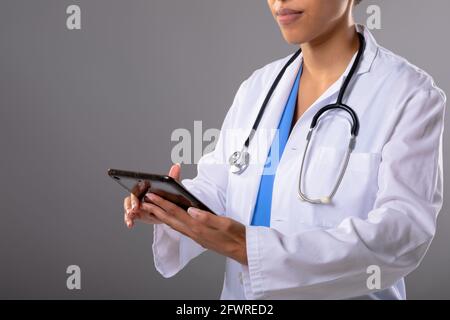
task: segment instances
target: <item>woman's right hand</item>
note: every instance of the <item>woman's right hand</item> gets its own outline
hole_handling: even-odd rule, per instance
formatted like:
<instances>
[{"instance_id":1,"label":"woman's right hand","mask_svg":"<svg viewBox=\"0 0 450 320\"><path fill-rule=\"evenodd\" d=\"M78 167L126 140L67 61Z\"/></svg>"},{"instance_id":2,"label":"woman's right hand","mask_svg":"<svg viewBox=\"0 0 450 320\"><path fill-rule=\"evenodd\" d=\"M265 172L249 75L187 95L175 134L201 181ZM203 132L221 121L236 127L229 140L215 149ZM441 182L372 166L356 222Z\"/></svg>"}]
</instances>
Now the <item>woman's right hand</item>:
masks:
<instances>
[{"instance_id":1,"label":"woman's right hand","mask_svg":"<svg viewBox=\"0 0 450 320\"><path fill-rule=\"evenodd\" d=\"M140 202L138 198L133 194L129 194L131 195L124 199L124 221L128 228L132 228L135 222L135 220L139 220L145 223L150 224L161 224L162 222L154 215L152 211L152 207L144 202ZM178 181L180 181L181 173L181 168L179 164L174 164L171 168L168 175Z\"/></svg>"}]
</instances>

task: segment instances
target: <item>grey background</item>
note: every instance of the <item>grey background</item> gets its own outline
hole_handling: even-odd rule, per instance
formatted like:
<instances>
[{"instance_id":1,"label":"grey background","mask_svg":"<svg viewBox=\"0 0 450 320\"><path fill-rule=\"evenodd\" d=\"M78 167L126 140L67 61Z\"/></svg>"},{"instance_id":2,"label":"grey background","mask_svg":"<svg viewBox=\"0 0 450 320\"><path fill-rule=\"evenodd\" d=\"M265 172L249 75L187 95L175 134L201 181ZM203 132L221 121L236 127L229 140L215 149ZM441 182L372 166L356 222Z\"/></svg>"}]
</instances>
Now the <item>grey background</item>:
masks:
<instances>
[{"instance_id":1,"label":"grey background","mask_svg":"<svg viewBox=\"0 0 450 320\"><path fill-rule=\"evenodd\" d=\"M0 298L61 298L65 299L92 298L188 298L214 299L219 297L224 271L223 258L213 253L205 253L172 279L163 279L155 270L152 257L152 226L139 225L130 232L124 227L122 217L123 190L106 176L106 168L113 167L166 173L171 163L170 152L175 143L169 140L175 128L193 129L194 120L203 120L203 129L219 127L240 83L259 67L293 52L295 48L286 44L270 14L265 0L192 0L186 1L120 0L1 0L0 19L0 213ZM448 41L450 2L445 0L366 0L356 11L357 21L365 22L367 5L374 3L382 7L382 30L373 31L379 43L410 60L431 74L442 89L450 94L450 70ZM408 298L450 298L449 205L450 173L447 169L445 183L446 202L439 218L437 235L423 263L407 280ZM82 8L82 31L66 30L66 7L76 3ZM82 268L82 291L66 290L66 267L73 263ZM184 166L183 177L193 177L196 166ZM450 163L448 138L444 147L445 167Z\"/></svg>"}]
</instances>

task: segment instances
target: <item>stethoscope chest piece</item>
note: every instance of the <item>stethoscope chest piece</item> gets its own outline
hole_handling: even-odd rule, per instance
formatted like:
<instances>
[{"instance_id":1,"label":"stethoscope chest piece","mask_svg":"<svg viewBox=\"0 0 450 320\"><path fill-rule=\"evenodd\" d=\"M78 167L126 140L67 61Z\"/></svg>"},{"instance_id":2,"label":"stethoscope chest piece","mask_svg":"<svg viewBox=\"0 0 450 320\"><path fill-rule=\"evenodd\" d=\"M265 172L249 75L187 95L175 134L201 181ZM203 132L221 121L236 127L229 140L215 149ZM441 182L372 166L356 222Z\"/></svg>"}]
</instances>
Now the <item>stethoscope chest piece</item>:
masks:
<instances>
[{"instance_id":1,"label":"stethoscope chest piece","mask_svg":"<svg viewBox=\"0 0 450 320\"><path fill-rule=\"evenodd\" d=\"M229 159L230 171L233 173L238 175L244 172L247 168L249 164L250 160L250 155L245 147L241 151L237 151L232 154Z\"/></svg>"}]
</instances>

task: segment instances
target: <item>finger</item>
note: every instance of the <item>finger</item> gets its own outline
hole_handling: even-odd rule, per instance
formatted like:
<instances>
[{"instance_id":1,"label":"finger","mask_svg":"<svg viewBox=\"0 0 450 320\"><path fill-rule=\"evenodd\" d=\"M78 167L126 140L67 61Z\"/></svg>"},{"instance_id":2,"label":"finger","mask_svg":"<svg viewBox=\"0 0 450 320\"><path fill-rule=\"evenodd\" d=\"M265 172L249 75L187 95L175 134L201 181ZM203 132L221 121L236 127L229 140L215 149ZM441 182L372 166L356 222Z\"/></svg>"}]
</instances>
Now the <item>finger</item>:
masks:
<instances>
[{"instance_id":1,"label":"finger","mask_svg":"<svg viewBox=\"0 0 450 320\"><path fill-rule=\"evenodd\" d=\"M168 213L188 226L192 224L193 220L190 216L186 214L186 211L179 207L175 204L153 193L149 193L148 196L151 201L158 206Z\"/></svg>"},{"instance_id":2,"label":"finger","mask_svg":"<svg viewBox=\"0 0 450 320\"><path fill-rule=\"evenodd\" d=\"M153 224L160 224L164 222L161 221L152 214L153 215L149 215L146 219L146 221L147 221Z\"/></svg>"},{"instance_id":3,"label":"finger","mask_svg":"<svg viewBox=\"0 0 450 320\"><path fill-rule=\"evenodd\" d=\"M128 228L131 228L132 226L132 221L129 219L128 214L126 211L124 214L124 222Z\"/></svg>"},{"instance_id":4,"label":"finger","mask_svg":"<svg viewBox=\"0 0 450 320\"><path fill-rule=\"evenodd\" d=\"M134 209L139 208L140 201L139 200L132 192L130 196L131 198L131 208Z\"/></svg>"},{"instance_id":5,"label":"finger","mask_svg":"<svg viewBox=\"0 0 450 320\"><path fill-rule=\"evenodd\" d=\"M132 209L128 211L127 212L127 218L131 220L137 219L141 217L141 209Z\"/></svg>"},{"instance_id":6,"label":"finger","mask_svg":"<svg viewBox=\"0 0 450 320\"><path fill-rule=\"evenodd\" d=\"M193 207L189 207L187 211L189 215L197 221L210 228L217 229L222 229L224 222L222 217L219 217L215 215L210 212Z\"/></svg>"},{"instance_id":7,"label":"finger","mask_svg":"<svg viewBox=\"0 0 450 320\"><path fill-rule=\"evenodd\" d=\"M141 209L140 209L134 213L134 212L131 213L135 214L135 219L139 219L144 221L148 221L156 223L163 223L155 216L154 211L154 207L148 206L147 207L147 203L142 203L141 205Z\"/></svg>"},{"instance_id":8,"label":"finger","mask_svg":"<svg viewBox=\"0 0 450 320\"><path fill-rule=\"evenodd\" d=\"M130 197L126 197L124 200L124 211L125 209L124 216L124 221L128 228L129 228L132 226L132 222L129 217L128 214L131 208L131 199Z\"/></svg>"},{"instance_id":9,"label":"finger","mask_svg":"<svg viewBox=\"0 0 450 320\"><path fill-rule=\"evenodd\" d=\"M180 181L181 177L181 165L179 163L175 163L177 164L172 165L171 170L170 168L169 173L168 175L178 181Z\"/></svg>"},{"instance_id":10,"label":"finger","mask_svg":"<svg viewBox=\"0 0 450 320\"><path fill-rule=\"evenodd\" d=\"M147 210L143 203L142 205L141 203L141 209L139 209L131 210L128 214L128 218L132 220L137 220L135 219L142 220L147 222L156 223L161 223L154 215L151 209Z\"/></svg>"},{"instance_id":11,"label":"finger","mask_svg":"<svg viewBox=\"0 0 450 320\"><path fill-rule=\"evenodd\" d=\"M153 218L158 219L157 214L164 217L164 216L168 216L167 212L163 211L165 210L156 205L152 203L150 203L144 202L146 203L142 203L140 212L143 212L143 215L150 216ZM162 220L160 221L166 223L167 220Z\"/></svg>"},{"instance_id":12,"label":"finger","mask_svg":"<svg viewBox=\"0 0 450 320\"><path fill-rule=\"evenodd\" d=\"M192 238L192 233L187 225L172 215L168 213L157 205L150 203L143 203L142 206L146 208L146 210L152 211L156 218L162 222L162 223L166 224L176 230L187 236Z\"/></svg>"},{"instance_id":13,"label":"finger","mask_svg":"<svg viewBox=\"0 0 450 320\"><path fill-rule=\"evenodd\" d=\"M141 214L140 209L137 208L133 209L132 206L131 201L132 201L131 197L127 197L125 200L124 208L125 207L126 208L125 215L125 222L127 225L127 227L131 228L134 224L134 220L137 219L139 219Z\"/></svg>"},{"instance_id":14,"label":"finger","mask_svg":"<svg viewBox=\"0 0 450 320\"><path fill-rule=\"evenodd\" d=\"M129 211L131 208L131 197L126 197L124 200L124 206L123 204L125 212Z\"/></svg>"}]
</instances>

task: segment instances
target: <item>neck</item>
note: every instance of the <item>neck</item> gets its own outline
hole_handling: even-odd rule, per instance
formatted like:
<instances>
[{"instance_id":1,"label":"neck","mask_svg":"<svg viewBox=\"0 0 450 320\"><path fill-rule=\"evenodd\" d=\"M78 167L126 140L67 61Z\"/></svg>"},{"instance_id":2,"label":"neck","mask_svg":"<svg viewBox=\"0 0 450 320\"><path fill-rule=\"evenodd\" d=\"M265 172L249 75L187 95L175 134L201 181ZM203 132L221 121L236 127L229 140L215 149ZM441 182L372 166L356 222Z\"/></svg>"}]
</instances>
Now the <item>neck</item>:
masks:
<instances>
[{"instance_id":1,"label":"neck","mask_svg":"<svg viewBox=\"0 0 450 320\"><path fill-rule=\"evenodd\" d=\"M321 82L325 82L334 81L341 76L346 69L353 56L359 47L359 41L355 25L352 18L347 21L342 21L330 31L307 43L301 44L303 55L303 72L306 72L311 78Z\"/></svg>"}]
</instances>

